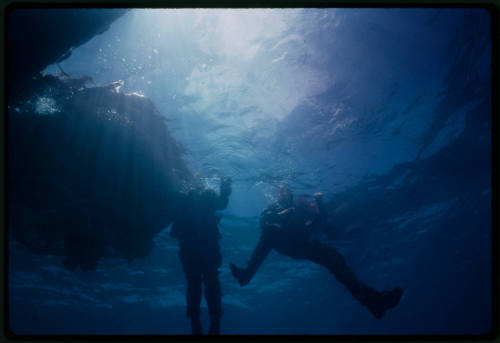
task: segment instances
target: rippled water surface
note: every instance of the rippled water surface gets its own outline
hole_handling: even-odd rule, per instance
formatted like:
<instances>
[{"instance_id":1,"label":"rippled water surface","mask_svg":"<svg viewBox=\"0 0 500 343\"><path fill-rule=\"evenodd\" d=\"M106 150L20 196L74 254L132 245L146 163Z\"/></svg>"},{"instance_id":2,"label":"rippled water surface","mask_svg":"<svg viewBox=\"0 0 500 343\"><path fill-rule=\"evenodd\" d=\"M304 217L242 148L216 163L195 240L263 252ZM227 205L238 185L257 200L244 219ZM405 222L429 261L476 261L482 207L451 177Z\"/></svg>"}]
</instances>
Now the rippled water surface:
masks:
<instances>
[{"instance_id":1,"label":"rippled water surface","mask_svg":"<svg viewBox=\"0 0 500 343\"><path fill-rule=\"evenodd\" d=\"M233 177L233 192L220 224L223 261L220 274L223 292L222 334L484 334L491 326L491 69L490 16L485 9L449 9L132 10L114 22L110 29L74 50L71 57L59 64L67 74L91 76L98 86L123 79L122 92L135 92L150 98L167 121L171 133L186 149L185 159L192 171L202 177L206 186L217 188L220 174ZM153 251L142 260L101 259L95 272L69 271L62 267L62 257L33 254L17 241L9 239L9 314L11 328L17 333L122 334L190 334L189 323L185 315L185 281L177 254L177 244L166 229L156 236ZM261 210L272 201L279 182L288 182L297 195L323 191L330 218L329 241L341 252L360 279L380 290L400 286L406 291L400 304L379 321L351 297L350 293L325 270L307 261L298 261L272 252L248 287L241 288L232 277L227 263L245 264L259 236L258 219ZM49 116L56 110L50 99L38 99L41 113ZM207 309L202 303L202 320L207 328ZM54 64L44 72L56 74L60 71Z\"/></svg>"}]
</instances>

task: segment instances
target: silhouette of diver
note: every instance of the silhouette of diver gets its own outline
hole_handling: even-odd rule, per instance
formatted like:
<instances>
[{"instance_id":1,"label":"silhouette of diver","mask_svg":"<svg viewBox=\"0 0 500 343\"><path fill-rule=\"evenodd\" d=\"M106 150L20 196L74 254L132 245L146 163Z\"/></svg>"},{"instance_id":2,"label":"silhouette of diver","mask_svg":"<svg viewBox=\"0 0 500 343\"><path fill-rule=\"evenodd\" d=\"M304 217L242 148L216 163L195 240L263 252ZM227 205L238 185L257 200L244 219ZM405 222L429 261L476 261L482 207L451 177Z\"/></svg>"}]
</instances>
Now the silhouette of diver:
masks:
<instances>
[{"instance_id":1,"label":"silhouette of diver","mask_svg":"<svg viewBox=\"0 0 500 343\"><path fill-rule=\"evenodd\" d=\"M344 257L333 247L313 238L313 233L317 230L317 226L326 215L321 193L315 193L315 202L307 202L303 201L295 205L293 199L293 195L290 189L284 185L280 185L278 192L278 201L268 206L261 214L260 225L263 231L256 247L250 259L246 268L239 268L231 263L230 270L241 286L248 284L259 267L273 248L279 253L297 259L306 259L323 266L341 282L361 304L367 307L376 318L382 318L387 310L394 307L398 304L403 293L402 289L397 287L390 291L384 291L380 292L360 282L345 261Z\"/></svg>"},{"instance_id":2,"label":"silhouette of diver","mask_svg":"<svg viewBox=\"0 0 500 343\"><path fill-rule=\"evenodd\" d=\"M202 334L202 328L200 318L200 306L202 294L201 286L203 281L205 289L205 297L208 308L210 320L209 334L220 334L220 319L222 315L221 302L221 289L218 275L222 260L219 244L220 234L217 226L220 218L215 216L215 211L226 208L231 190L231 178L223 178L220 184L220 196L210 189L192 189L187 193L182 193L175 210L173 225L170 235L179 241L179 256L187 282L187 315L190 319L192 334Z\"/></svg>"}]
</instances>

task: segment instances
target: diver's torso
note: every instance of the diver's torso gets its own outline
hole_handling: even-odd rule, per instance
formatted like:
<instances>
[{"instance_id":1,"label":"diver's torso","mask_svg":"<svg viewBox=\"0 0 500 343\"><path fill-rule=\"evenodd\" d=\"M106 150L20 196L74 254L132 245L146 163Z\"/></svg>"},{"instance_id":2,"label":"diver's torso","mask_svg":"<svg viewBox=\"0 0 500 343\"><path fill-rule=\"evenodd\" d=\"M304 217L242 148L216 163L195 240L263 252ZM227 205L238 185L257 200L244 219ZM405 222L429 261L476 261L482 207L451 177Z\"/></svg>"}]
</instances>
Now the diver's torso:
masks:
<instances>
[{"instance_id":1,"label":"diver's torso","mask_svg":"<svg viewBox=\"0 0 500 343\"><path fill-rule=\"evenodd\" d=\"M214 215L213 211L209 210L194 203L184 207L176 220L173 224L171 235L178 240L179 246L179 256L185 268L192 270L203 270L209 268L219 267L221 263L221 256L219 244L219 240L221 236L217 226L220 219Z\"/></svg>"},{"instance_id":2,"label":"diver's torso","mask_svg":"<svg viewBox=\"0 0 500 343\"><path fill-rule=\"evenodd\" d=\"M262 213L261 218L261 228L265 231L263 233L271 247L281 254L295 258L303 258L308 254L311 247L311 232L306 229L306 222L311 219L309 215L298 209L293 205L287 208L279 205L278 203L273 203L266 208Z\"/></svg>"}]
</instances>

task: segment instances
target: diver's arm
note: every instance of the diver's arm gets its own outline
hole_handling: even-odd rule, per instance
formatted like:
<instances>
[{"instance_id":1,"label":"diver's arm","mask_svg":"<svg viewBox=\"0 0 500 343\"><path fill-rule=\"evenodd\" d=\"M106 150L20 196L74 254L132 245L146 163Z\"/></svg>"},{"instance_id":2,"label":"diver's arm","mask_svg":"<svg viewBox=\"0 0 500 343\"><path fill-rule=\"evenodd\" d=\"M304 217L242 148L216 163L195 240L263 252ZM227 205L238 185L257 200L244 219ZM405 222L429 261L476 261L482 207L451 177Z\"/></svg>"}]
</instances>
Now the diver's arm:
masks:
<instances>
[{"instance_id":1,"label":"diver's arm","mask_svg":"<svg viewBox=\"0 0 500 343\"><path fill-rule=\"evenodd\" d=\"M217 210L222 210L226 208L228 204L229 200L229 197L232 191L231 187L231 183L232 181L230 177L226 177L221 180L220 189L220 194L217 200L216 209Z\"/></svg>"},{"instance_id":2,"label":"diver's arm","mask_svg":"<svg viewBox=\"0 0 500 343\"><path fill-rule=\"evenodd\" d=\"M279 214L283 212L283 211L280 212L281 209L277 203L272 203L274 204L271 204L262 211L260 216L259 223L260 228L263 230L268 227L271 226L283 223L285 216Z\"/></svg>"},{"instance_id":3,"label":"diver's arm","mask_svg":"<svg viewBox=\"0 0 500 343\"><path fill-rule=\"evenodd\" d=\"M314 194L316 208L316 212L313 216L313 217L306 221L305 226L305 231L309 233L312 233L318 230L318 225L326 219L326 209L322 200L323 193L319 192Z\"/></svg>"}]
</instances>

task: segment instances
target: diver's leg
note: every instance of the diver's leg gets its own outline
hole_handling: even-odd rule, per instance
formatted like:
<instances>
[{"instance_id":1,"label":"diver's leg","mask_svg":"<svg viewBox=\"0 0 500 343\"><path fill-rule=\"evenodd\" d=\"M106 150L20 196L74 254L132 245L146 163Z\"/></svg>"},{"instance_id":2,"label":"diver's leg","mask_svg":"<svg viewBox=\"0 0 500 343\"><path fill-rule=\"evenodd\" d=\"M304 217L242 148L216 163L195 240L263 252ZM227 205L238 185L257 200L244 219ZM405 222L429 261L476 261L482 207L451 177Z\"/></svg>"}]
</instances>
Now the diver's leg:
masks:
<instances>
[{"instance_id":1,"label":"diver's leg","mask_svg":"<svg viewBox=\"0 0 500 343\"><path fill-rule=\"evenodd\" d=\"M221 300L221 296L222 296L219 278L217 269L214 269L204 273L205 297L207 303L210 320L210 325L209 334L220 334L220 319L222 315Z\"/></svg>"},{"instance_id":2,"label":"diver's leg","mask_svg":"<svg viewBox=\"0 0 500 343\"><path fill-rule=\"evenodd\" d=\"M230 264L231 271L233 275L238 281L241 286L248 284L253 277L256 272L271 250L272 248L269 235L264 230L263 234L262 234L256 247L253 252L248 264L247 268L237 268L234 264Z\"/></svg>"},{"instance_id":3,"label":"diver's leg","mask_svg":"<svg viewBox=\"0 0 500 343\"><path fill-rule=\"evenodd\" d=\"M200 318L201 289L201 273L191 273L186 276L188 284L187 291L187 315L190 319L191 323L192 334L197 335L202 334L202 328Z\"/></svg>"},{"instance_id":4,"label":"diver's leg","mask_svg":"<svg viewBox=\"0 0 500 343\"><path fill-rule=\"evenodd\" d=\"M339 281L350 291L354 298L369 309L375 317L382 318L387 310L398 304L403 292L401 288L396 288L390 291L379 292L363 283L359 281L354 273L347 264L344 257L334 248L320 243L308 244L308 253L310 260L327 268L335 277Z\"/></svg>"}]
</instances>

